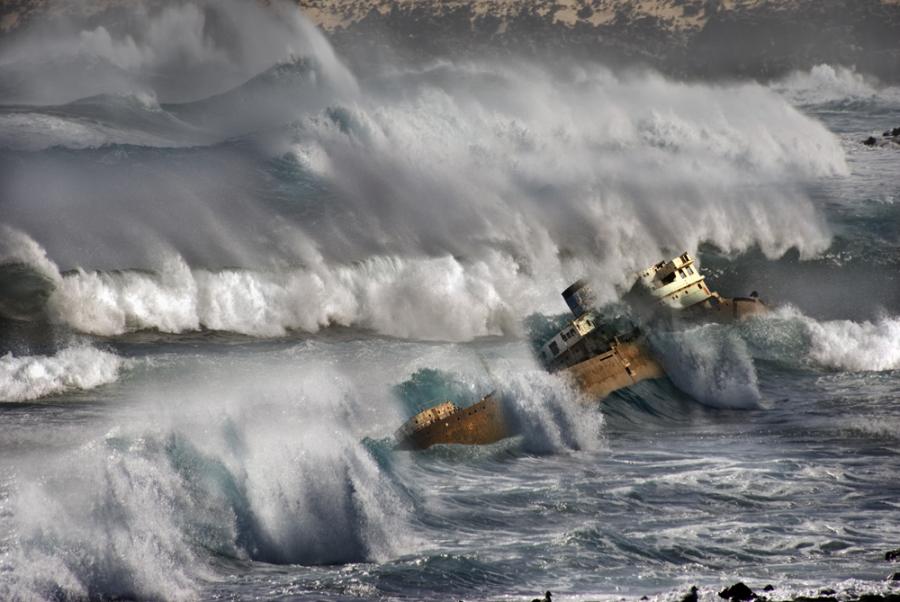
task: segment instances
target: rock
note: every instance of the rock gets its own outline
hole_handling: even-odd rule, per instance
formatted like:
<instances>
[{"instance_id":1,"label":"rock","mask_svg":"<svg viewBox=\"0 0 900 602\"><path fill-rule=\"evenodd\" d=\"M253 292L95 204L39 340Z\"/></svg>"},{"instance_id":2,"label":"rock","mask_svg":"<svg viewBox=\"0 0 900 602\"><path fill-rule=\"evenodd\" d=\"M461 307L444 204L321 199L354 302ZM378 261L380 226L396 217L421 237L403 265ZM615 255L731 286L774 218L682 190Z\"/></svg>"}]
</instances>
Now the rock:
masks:
<instances>
[{"instance_id":1,"label":"rock","mask_svg":"<svg viewBox=\"0 0 900 602\"><path fill-rule=\"evenodd\" d=\"M877 143L877 139L873 136L871 136L861 142L865 145L868 146L873 146Z\"/></svg>"},{"instance_id":2,"label":"rock","mask_svg":"<svg viewBox=\"0 0 900 602\"><path fill-rule=\"evenodd\" d=\"M718 593L719 597L731 600L734 602L745 602L753 599L757 597L755 593L747 586L743 582L739 582L729 587L728 587Z\"/></svg>"},{"instance_id":3,"label":"rock","mask_svg":"<svg viewBox=\"0 0 900 602\"><path fill-rule=\"evenodd\" d=\"M900 572L894 572L888 579L888 580L893 581L900 581Z\"/></svg>"},{"instance_id":4,"label":"rock","mask_svg":"<svg viewBox=\"0 0 900 602\"><path fill-rule=\"evenodd\" d=\"M898 136L900 136L900 127L896 127L891 130L891 135L895 137Z\"/></svg>"},{"instance_id":5,"label":"rock","mask_svg":"<svg viewBox=\"0 0 900 602\"><path fill-rule=\"evenodd\" d=\"M690 588L690 592L683 597L681 602L697 602L698 598L697 591L698 593L698 589L695 585Z\"/></svg>"},{"instance_id":6,"label":"rock","mask_svg":"<svg viewBox=\"0 0 900 602\"><path fill-rule=\"evenodd\" d=\"M775 587L773 585L769 584L768 583L765 587L764 585L763 591L770 592L770 591L774 591Z\"/></svg>"},{"instance_id":7,"label":"rock","mask_svg":"<svg viewBox=\"0 0 900 602\"><path fill-rule=\"evenodd\" d=\"M822 596L833 596L836 592L835 590L828 588L820 590L819 595Z\"/></svg>"},{"instance_id":8,"label":"rock","mask_svg":"<svg viewBox=\"0 0 900 602\"><path fill-rule=\"evenodd\" d=\"M537 598L531 600L533 601L530 602L552 602L551 598L552 596L551 592L550 591L546 591L544 597L542 598Z\"/></svg>"},{"instance_id":9,"label":"rock","mask_svg":"<svg viewBox=\"0 0 900 602\"><path fill-rule=\"evenodd\" d=\"M900 560L900 548L892 550L885 553L885 560L891 562L895 561Z\"/></svg>"}]
</instances>

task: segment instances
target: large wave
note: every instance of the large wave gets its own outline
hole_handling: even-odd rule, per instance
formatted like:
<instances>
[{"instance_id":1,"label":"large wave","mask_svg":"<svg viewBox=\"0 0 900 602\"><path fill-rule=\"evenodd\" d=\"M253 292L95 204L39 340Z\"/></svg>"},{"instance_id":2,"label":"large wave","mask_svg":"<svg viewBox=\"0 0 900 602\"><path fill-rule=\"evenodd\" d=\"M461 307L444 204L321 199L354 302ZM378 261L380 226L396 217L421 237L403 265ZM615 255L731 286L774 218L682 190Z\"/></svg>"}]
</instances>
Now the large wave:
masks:
<instances>
[{"instance_id":1,"label":"large wave","mask_svg":"<svg viewBox=\"0 0 900 602\"><path fill-rule=\"evenodd\" d=\"M16 536L2 561L5 578L0 585L0 594L11 599L107 596L148 599L182 599L195 597L198 580L213 575L209 563L218 557L281 564L325 564L361 561L382 561L417 544L406 521L407 502L352 429L350 415L362 412L361 395L336 374L322 367L282 374L281 383L260 387L224 377L218 386L175 385L148 395L147 403L159 405L153 416L124 417L116 428L56 459L41 458L35 467L20 461L4 521Z\"/></svg>"},{"instance_id":2,"label":"large wave","mask_svg":"<svg viewBox=\"0 0 900 602\"><path fill-rule=\"evenodd\" d=\"M767 88L756 83L720 85L678 83L651 72L614 73L594 64L572 64L562 68L505 60L436 64L415 69L394 65L353 78L317 32L292 29L311 61L293 58L269 44L241 65L267 72L227 93L176 107L109 100L56 108L54 115L115 114L103 125L167 138L182 120L221 140L234 134L230 122L254 132L213 146L178 150L141 147L0 154L0 162L16 171L3 185L3 218L57 263L53 315L79 330L107 335L148 327L173 332L207 328L270 336L292 329L314 330L326 324L351 324L398 336L457 340L512 331L519 315L559 308L558 292L577 277L590 277L601 302L615 299L631 283L635 270L708 241L728 253L758 247L771 258L794 248L808 258L828 248L831 231L805 191L809 181L848 173L839 139ZM125 48L119 69L179 71L152 49L153 39L110 36L112 49ZM199 44L191 70L215 73L226 39L212 36L208 48ZM260 17L249 29L278 41L284 28ZM186 27L209 6L187 3ZM174 17L165 10L156 17L169 26ZM232 17L246 10L224 3Z\"/></svg>"}]
</instances>

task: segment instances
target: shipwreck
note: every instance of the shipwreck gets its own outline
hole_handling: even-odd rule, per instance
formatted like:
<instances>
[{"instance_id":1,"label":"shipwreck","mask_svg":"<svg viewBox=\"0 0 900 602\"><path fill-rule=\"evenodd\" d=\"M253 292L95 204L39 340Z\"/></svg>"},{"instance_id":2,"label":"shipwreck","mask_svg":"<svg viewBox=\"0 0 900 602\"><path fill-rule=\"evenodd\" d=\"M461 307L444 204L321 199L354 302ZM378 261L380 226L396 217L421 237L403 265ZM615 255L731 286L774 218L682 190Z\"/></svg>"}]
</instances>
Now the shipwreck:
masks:
<instances>
[{"instance_id":1,"label":"shipwreck","mask_svg":"<svg viewBox=\"0 0 900 602\"><path fill-rule=\"evenodd\" d=\"M538 358L549 372L567 374L592 402L599 402L612 393L645 380L666 377L665 371L648 345L644 331L631 320L606 318L598 311L595 296L585 280L578 280L561 293L573 317L539 349ZM693 257L686 252L670 260L659 262L638 273L635 285L626 298L651 325L675 318L691 321L733 321L767 313L768 307L754 291L750 296L728 298L710 290ZM448 401L420 412L408 420L395 434L398 449L424 449L436 444L488 444L516 434L505 414L502 403L492 392L470 407L462 408Z\"/></svg>"}]
</instances>

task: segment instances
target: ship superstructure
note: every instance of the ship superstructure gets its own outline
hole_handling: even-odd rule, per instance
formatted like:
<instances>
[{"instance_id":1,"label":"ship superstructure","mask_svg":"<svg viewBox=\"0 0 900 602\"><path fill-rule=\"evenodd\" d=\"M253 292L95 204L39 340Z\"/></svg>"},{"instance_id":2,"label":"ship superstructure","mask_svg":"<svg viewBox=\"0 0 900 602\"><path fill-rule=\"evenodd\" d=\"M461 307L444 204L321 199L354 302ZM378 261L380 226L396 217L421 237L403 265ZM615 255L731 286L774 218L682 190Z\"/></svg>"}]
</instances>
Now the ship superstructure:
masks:
<instances>
[{"instance_id":1,"label":"ship superstructure","mask_svg":"<svg viewBox=\"0 0 900 602\"><path fill-rule=\"evenodd\" d=\"M639 288L651 299L651 305L658 314L661 310L681 314L685 317L719 321L729 321L766 313L768 309L755 291L747 297L724 298L716 292L710 290L703 275L698 270L694 259L687 251L671 260L660 262L638 273Z\"/></svg>"},{"instance_id":2,"label":"ship superstructure","mask_svg":"<svg viewBox=\"0 0 900 602\"><path fill-rule=\"evenodd\" d=\"M686 252L668 261L660 262L646 269L638 274L639 280L646 290L662 305L672 309L679 310L687 308L704 301L712 295L705 281L705 277L696 270L694 258Z\"/></svg>"}]
</instances>

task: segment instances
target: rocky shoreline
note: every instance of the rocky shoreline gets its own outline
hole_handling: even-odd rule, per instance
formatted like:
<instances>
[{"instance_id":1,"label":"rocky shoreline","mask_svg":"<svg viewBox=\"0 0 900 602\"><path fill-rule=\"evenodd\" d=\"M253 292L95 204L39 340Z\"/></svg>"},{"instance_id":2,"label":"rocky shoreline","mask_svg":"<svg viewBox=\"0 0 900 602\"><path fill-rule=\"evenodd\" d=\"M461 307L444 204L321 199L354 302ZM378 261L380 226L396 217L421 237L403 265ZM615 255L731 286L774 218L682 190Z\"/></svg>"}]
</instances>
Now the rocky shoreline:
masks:
<instances>
[{"instance_id":1,"label":"rocky shoreline","mask_svg":"<svg viewBox=\"0 0 900 602\"><path fill-rule=\"evenodd\" d=\"M873 136L871 136L862 141L862 145L873 147L877 146L882 147L896 146L900 148L900 127L896 127L885 131L880 139Z\"/></svg>"}]
</instances>

